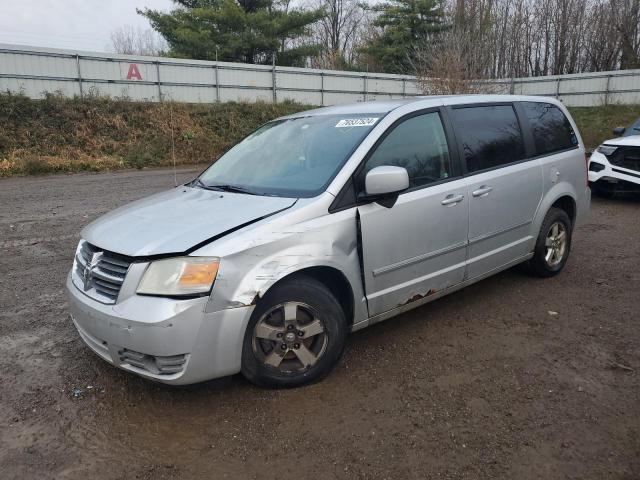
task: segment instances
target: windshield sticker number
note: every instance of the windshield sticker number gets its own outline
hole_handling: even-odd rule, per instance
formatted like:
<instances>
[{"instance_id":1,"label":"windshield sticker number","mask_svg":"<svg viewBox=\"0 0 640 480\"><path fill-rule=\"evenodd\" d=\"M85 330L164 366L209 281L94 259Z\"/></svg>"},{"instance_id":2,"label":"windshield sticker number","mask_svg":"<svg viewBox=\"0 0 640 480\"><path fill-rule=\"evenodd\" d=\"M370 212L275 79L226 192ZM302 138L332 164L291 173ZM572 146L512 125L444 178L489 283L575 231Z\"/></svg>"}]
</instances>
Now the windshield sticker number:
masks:
<instances>
[{"instance_id":1,"label":"windshield sticker number","mask_svg":"<svg viewBox=\"0 0 640 480\"><path fill-rule=\"evenodd\" d=\"M374 125L378 119L377 117L375 118L361 118L343 119L338 122L335 126L335 128L356 127L365 127Z\"/></svg>"}]
</instances>

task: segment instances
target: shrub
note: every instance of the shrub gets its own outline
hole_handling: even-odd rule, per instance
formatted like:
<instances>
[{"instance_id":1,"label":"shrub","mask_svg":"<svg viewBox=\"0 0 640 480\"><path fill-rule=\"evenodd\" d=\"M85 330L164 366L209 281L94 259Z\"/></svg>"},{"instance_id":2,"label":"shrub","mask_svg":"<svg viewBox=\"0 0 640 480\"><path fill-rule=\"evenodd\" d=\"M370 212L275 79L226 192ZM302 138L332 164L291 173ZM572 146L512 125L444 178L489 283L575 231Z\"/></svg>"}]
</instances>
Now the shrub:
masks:
<instances>
[{"instance_id":1,"label":"shrub","mask_svg":"<svg viewBox=\"0 0 640 480\"><path fill-rule=\"evenodd\" d=\"M172 136L177 165L210 164L234 144L263 123L277 117L294 113L311 107L292 102L274 104L233 102L214 104L155 103L133 102L127 99L111 99L94 95L69 99L57 94L48 94L41 100L33 100L21 94L0 93L0 177L21 174L38 174L172 165ZM594 148L611 135L612 127L629 125L640 111L637 105L611 105L603 107L570 108L588 148Z\"/></svg>"},{"instance_id":2,"label":"shrub","mask_svg":"<svg viewBox=\"0 0 640 480\"><path fill-rule=\"evenodd\" d=\"M172 165L172 135L177 164L210 163L243 137L268 120L309 108L304 105L288 102L278 104L233 102L218 104L183 104L171 102L159 103L133 102L126 99L111 99L94 95L86 97L69 99L57 94L48 94L41 100L32 100L22 94L0 94L0 175L37 174L118 168L138 168Z\"/></svg>"}]
</instances>

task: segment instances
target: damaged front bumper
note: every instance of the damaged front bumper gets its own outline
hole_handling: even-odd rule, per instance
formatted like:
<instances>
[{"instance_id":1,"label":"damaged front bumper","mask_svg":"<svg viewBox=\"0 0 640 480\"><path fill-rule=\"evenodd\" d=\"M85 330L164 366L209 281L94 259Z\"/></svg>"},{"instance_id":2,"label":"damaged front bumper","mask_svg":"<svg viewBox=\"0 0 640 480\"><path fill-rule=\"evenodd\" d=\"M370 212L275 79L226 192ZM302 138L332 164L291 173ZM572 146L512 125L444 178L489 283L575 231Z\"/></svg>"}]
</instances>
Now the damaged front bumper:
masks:
<instances>
[{"instance_id":1,"label":"damaged front bumper","mask_svg":"<svg viewBox=\"0 0 640 480\"><path fill-rule=\"evenodd\" d=\"M179 385L189 384L238 373L241 367L241 356L244 333L254 306L246 306L211 312L207 311L208 301L206 297L183 300L135 295L115 304L107 305L88 297L73 284L70 273L67 279L67 287L71 316L81 338L99 356L113 365L146 378L165 383Z\"/></svg>"}]
</instances>

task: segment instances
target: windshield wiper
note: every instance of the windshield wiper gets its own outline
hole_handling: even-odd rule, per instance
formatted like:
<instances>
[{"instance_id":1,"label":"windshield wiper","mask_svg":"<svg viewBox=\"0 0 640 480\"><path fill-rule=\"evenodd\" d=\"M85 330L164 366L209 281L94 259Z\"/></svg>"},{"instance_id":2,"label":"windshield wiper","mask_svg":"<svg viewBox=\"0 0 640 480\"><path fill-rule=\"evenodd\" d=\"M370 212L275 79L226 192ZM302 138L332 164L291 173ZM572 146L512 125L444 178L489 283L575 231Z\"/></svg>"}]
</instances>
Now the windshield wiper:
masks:
<instances>
[{"instance_id":1,"label":"windshield wiper","mask_svg":"<svg viewBox=\"0 0 640 480\"><path fill-rule=\"evenodd\" d=\"M200 178L196 178L191 184L191 186L196 186L208 190L223 191L235 193L240 193L252 195L262 195L259 193L251 190L244 187L234 185L226 184L218 184L208 185L203 182Z\"/></svg>"},{"instance_id":2,"label":"windshield wiper","mask_svg":"<svg viewBox=\"0 0 640 480\"><path fill-rule=\"evenodd\" d=\"M234 185L226 184L216 184L212 185L209 185L205 188L235 193L240 193L252 195L260 195L260 193L254 191L243 187Z\"/></svg>"},{"instance_id":3,"label":"windshield wiper","mask_svg":"<svg viewBox=\"0 0 640 480\"><path fill-rule=\"evenodd\" d=\"M207 185L198 177L189 183L187 185L192 187L197 186L198 186L205 189L207 188Z\"/></svg>"}]
</instances>

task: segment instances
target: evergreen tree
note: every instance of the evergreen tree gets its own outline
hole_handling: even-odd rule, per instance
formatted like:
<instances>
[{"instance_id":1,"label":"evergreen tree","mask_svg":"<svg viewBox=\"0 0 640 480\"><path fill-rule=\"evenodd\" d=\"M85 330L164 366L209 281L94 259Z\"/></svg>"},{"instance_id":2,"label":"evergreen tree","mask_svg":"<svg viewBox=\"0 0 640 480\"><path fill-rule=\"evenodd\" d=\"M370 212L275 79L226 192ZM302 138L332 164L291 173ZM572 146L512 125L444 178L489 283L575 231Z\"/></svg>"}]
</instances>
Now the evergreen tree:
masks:
<instances>
[{"instance_id":1,"label":"evergreen tree","mask_svg":"<svg viewBox=\"0 0 640 480\"><path fill-rule=\"evenodd\" d=\"M369 62L374 68L390 73L412 73L412 53L417 45L423 45L425 41L446 29L444 10L444 2L440 0L389 0L389 2L370 8L379 14L374 22L375 26L381 29L381 33L372 36L367 45L362 48L362 53L369 57Z\"/></svg>"},{"instance_id":2,"label":"evergreen tree","mask_svg":"<svg viewBox=\"0 0 640 480\"><path fill-rule=\"evenodd\" d=\"M290 47L291 41L308 35L310 26L324 15L322 10L309 10L289 9L288 4L278 0L173 0L178 7L169 13L147 9L137 12L148 18L153 28L165 38L170 48L169 55L202 60L215 60L261 64L270 64L275 54L278 65L303 66L306 59L319 51L319 45L305 45L294 48Z\"/></svg>"}]
</instances>

